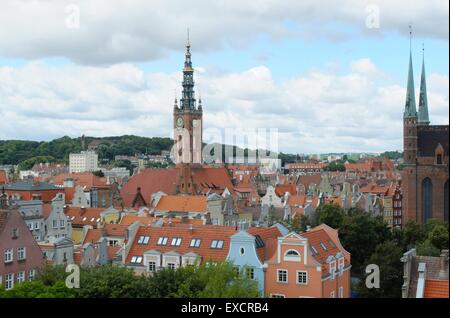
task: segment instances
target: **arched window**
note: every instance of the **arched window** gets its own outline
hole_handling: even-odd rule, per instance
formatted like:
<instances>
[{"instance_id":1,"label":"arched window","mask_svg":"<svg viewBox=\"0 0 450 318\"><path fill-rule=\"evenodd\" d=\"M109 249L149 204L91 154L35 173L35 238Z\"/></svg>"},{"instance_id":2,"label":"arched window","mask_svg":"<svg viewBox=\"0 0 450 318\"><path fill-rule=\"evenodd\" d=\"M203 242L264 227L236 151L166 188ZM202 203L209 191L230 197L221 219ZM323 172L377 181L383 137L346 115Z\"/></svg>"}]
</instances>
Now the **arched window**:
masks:
<instances>
[{"instance_id":1,"label":"arched window","mask_svg":"<svg viewBox=\"0 0 450 318\"><path fill-rule=\"evenodd\" d=\"M431 179L427 177L422 182L422 207L423 223L426 223L428 219L432 217L432 197L433 187Z\"/></svg>"},{"instance_id":2,"label":"arched window","mask_svg":"<svg viewBox=\"0 0 450 318\"><path fill-rule=\"evenodd\" d=\"M445 183L444 188L444 220L447 221L448 221L449 211L449 183L448 179Z\"/></svg>"},{"instance_id":3,"label":"arched window","mask_svg":"<svg viewBox=\"0 0 450 318\"><path fill-rule=\"evenodd\" d=\"M289 250L285 253L284 258L285 261L301 261L301 257L299 253L295 250L291 250L293 249Z\"/></svg>"}]
</instances>

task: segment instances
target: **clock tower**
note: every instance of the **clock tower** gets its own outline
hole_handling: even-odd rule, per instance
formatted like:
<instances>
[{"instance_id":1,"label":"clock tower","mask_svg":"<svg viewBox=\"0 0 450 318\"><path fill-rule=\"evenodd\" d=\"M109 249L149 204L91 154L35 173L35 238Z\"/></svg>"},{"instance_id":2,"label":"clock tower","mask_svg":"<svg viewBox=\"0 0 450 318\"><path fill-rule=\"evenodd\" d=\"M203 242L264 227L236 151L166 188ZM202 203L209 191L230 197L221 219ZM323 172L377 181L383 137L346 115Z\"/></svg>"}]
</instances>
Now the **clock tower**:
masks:
<instances>
[{"instance_id":1,"label":"clock tower","mask_svg":"<svg viewBox=\"0 0 450 318\"><path fill-rule=\"evenodd\" d=\"M192 66L189 37L189 32L186 47L182 87L183 87L180 105L175 98L173 113L174 147L174 156L176 165L179 172L179 182L178 187L180 193L194 193L194 186L192 180L192 172L190 168L201 167L202 161L202 108L201 99L198 100L198 105L195 98L194 89L194 83L193 76L194 70Z\"/></svg>"}]
</instances>

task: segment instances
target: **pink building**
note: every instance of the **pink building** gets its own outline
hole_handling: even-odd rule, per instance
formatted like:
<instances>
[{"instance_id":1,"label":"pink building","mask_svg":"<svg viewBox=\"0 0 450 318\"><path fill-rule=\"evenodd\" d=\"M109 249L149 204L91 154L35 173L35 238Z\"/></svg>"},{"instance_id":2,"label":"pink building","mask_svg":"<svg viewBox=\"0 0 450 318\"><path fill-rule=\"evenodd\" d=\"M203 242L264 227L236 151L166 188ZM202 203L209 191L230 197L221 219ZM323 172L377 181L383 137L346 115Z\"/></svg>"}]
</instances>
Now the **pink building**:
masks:
<instances>
[{"instance_id":1,"label":"pink building","mask_svg":"<svg viewBox=\"0 0 450 318\"><path fill-rule=\"evenodd\" d=\"M350 272L351 264L350 253L343 248L338 237L338 232L323 223L309 231L299 234L292 232L275 240L268 240L268 249L274 252L268 253L272 256L266 262L267 267L265 278L265 293L267 297L297 298L301 297L328 298L350 298Z\"/></svg>"},{"instance_id":2,"label":"pink building","mask_svg":"<svg viewBox=\"0 0 450 318\"><path fill-rule=\"evenodd\" d=\"M0 251L1 255L0 264L0 285L2 285L7 289L13 288L15 284L35 278L36 270L44 266L44 258L41 250L28 228L20 213L16 210L8 209L10 210L0 210Z\"/></svg>"}]
</instances>

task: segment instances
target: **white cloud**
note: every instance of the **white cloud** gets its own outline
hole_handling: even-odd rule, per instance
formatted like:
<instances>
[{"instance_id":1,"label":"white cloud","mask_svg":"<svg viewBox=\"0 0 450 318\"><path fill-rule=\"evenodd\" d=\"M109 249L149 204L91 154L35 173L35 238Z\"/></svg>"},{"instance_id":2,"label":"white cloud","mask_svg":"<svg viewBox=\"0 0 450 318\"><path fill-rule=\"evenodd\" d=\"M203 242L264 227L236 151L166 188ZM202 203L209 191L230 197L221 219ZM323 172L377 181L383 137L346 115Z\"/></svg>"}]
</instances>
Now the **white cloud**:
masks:
<instances>
[{"instance_id":1,"label":"white cloud","mask_svg":"<svg viewBox=\"0 0 450 318\"><path fill-rule=\"evenodd\" d=\"M200 73L195 74L197 92L201 89L204 111L205 129L234 127L240 129L277 128L280 134L279 147L284 152L377 151L402 149L402 116L406 89L401 85L384 82L371 74L380 72L372 62L366 59L362 64L360 60L351 62L347 74L340 74L315 70L278 83L273 80L270 70L265 66L258 66L239 73L212 73L205 66ZM54 138L64 135L77 136L83 134L97 136L132 134L147 136L171 136L172 115L174 90L180 91L181 73L146 73L132 64L122 64L106 67L98 67L74 65L59 67L33 62L17 68L0 67L0 116L2 120L0 139L11 139L24 138L38 140ZM448 75L431 74L427 77L431 120L433 124L448 124Z\"/></svg>"},{"instance_id":2,"label":"white cloud","mask_svg":"<svg viewBox=\"0 0 450 318\"><path fill-rule=\"evenodd\" d=\"M314 0L255 0L251 1L231 0L222 1L132 0L33 0L5 0L1 2L0 19L0 56L31 59L62 56L83 64L109 64L157 59L166 55L172 50L182 50L187 25L192 29L191 36L196 48L200 51L219 49L226 43L234 47L244 47L259 34L266 34L273 38L296 37L341 41L358 34L381 36L385 32L393 31L407 35L409 23L413 23L415 35L438 38L448 42L448 1L434 0L411 1L407 0L356 0L325 2ZM367 7L373 4L378 5L380 16L380 29L366 28ZM66 12L67 6L73 3L79 8L80 28L67 28L67 19L72 17L73 12ZM344 31L335 25L346 25L357 32Z\"/></svg>"}]
</instances>

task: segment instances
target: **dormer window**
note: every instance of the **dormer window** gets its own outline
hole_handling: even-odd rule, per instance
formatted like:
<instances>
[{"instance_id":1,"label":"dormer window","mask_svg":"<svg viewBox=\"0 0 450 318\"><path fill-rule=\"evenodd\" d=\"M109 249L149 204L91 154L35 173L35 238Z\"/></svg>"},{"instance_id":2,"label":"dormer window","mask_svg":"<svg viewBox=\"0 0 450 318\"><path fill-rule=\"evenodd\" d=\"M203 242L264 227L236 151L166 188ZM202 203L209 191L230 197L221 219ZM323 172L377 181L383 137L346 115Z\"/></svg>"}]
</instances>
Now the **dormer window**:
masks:
<instances>
[{"instance_id":1,"label":"dormer window","mask_svg":"<svg viewBox=\"0 0 450 318\"><path fill-rule=\"evenodd\" d=\"M435 164L440 165L444 164L443 163L443 161L444 149L440 143L439 143L435 150Z\"/></svg>"}]
</instances>

